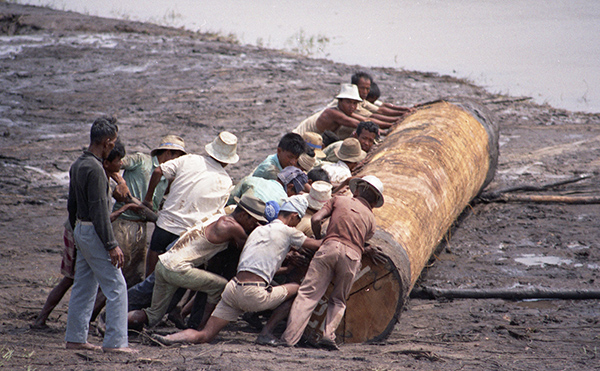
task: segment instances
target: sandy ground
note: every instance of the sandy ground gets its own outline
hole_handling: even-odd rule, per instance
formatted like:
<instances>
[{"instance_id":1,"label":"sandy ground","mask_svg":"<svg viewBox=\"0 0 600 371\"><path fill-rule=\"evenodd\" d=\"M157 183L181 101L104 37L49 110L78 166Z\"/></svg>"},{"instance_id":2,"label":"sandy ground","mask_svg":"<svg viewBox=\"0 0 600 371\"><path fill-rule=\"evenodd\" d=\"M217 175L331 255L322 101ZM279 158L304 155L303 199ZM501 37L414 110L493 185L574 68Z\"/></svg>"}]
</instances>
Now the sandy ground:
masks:
<instances>
[{"instance_id":1,"label":"sandy ground","mask_svg":"<svg viewBox=\"0 0 600 371\"><path fill-rule=\"evenodd\" d=\"M557 300L513 301L497 299L411 299L389 340L378 344L344 345L340 352L300 348L265 348L253 344L257 332L242 321L232 324L211 344L168 349L145 345L132 338L132 345L141 352L134 356L66 351L63 343L68 295L50 317L48 331L34 331L28 327L60 276L62 224L66 217L67 170L87 143L90 123L99 115L111 114L119 118L120 134L129 151L149 151L165 133L180 133L191 152L203 153L203 146L224 128L238 135L241 162L227 169L236 182L274 149L281 134L324 105L353 72L364 68L290 55L276 51L233 44L214 36L130 22L123 22L0 2L0 230L4 243L0 251L0 366L8 369L107 370L141 368L163 370L201 369L206 370L412 370L586 370L599 368L600 306L596 300ZM497 203L468 206L417 285L438 288L516 289L533 287L551 289L597 289L600 270L598 205ZM551 190L552 194L595 195L600 151L600 115L569 112L530 103L528 99L495 95L467 82L433 74L378 68L369 69L382 89L384 100L408 106L447 96L465 96L481 100L495 115L500 125L500 157L497 175L489 190L522 184L541 184L590 173L591 179ZM102 342L92 329L91 342ZM161 330L174 331L168 322Z\"/></svg>"}]
</instances>

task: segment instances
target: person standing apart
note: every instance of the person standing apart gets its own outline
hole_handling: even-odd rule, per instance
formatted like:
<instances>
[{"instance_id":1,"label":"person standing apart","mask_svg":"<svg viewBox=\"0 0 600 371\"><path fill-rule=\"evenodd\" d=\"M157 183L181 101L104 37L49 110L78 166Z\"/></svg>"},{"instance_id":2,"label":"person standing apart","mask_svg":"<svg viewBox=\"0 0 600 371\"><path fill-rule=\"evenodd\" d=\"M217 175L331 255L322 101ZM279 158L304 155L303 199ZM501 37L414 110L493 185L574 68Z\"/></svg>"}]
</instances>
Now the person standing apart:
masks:
<instances>
[{"instance_id":1,"label":"person standing apart","mask_svg":"<svg viewBox=\"0 0 600 371\"><path fill-rule=\"evenodd\" d=\"M117 243L112 230L110 219L109 184L102 163L114 147L117 139L118 129L115 118L98 118L92 125L90 135L90 146L71 166L68 205L69 221L74 230L74 236L77 250L74 281L69 306L65 339L67 349L102 350L106 352L117 352L132 353L136 351L128 347L127 328L127 288L121 269L124 262L123 254ZM98 287L99 285L107 299L107 316L105 337L101 348L88 342L89 321L91 317Z\"/></svg>"}]
</instances>

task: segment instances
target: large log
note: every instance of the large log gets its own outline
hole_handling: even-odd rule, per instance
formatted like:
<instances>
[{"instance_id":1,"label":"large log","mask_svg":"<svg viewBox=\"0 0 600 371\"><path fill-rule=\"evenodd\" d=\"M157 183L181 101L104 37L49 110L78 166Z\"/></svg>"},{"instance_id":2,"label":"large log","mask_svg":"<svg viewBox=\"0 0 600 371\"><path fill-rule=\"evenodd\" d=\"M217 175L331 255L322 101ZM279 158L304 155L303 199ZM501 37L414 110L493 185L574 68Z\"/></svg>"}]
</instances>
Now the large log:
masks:
<instances>
[{"instance_id":1,"label":"large log","mask_svg":"<svg viewBox=\"0 0 600 371\"><path fill-rule=\"evenodd\" d=\"M385 205L374 211L379 229L370 243L381 248L389 259L385 265L378 266L364 258L362 268L355 281L348 299L345 316L337 331L338 342L352 343L384 340L397 323L410 291L436 248L461 212L482 190L493 178L498 161L498 128L485 108L469 99L447 99L422 105L394 128L370 156L367 163L356 175L377 175L384 184ZM305 334L314 341L320 337L328 299L327 293L314 311Z\"/></svg>"}]
</instances>

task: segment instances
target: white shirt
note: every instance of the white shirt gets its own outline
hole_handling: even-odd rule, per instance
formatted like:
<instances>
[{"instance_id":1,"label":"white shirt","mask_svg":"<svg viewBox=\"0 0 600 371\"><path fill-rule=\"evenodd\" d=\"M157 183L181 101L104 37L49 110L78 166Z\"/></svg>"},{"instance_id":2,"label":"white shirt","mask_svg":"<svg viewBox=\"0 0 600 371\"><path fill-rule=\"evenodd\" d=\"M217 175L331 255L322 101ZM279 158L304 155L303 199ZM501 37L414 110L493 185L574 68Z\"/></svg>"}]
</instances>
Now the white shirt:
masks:
<instances>
[{"instance_id":1,"label":"white shirt","mask_svg":"<svg viewBox=\"0 0 600 371\"><path fill-rule=\"evenodd\" d=\"M332 185L336 186L342 183L343 181L352 176L351 172L349 168L346 163L340 160L336 163L327 163L322 166L322 169L326 171L330 179Z\"/></svg>"},{"instance_id":2,"label":"white shirt","mask_svg":"<svg viewBox=\"0 0 600 371\"><path fill-rule=\"evenodd\" d=\"M210 157L192 154L188 154L166 162L160 165L163 174L166 179L172 180L170 192L158 217L157 226L171 233L179 235L191 227L202 222L217 212L221 212L233 187L231 179L220 163Z\"/></svg>"},{"instance_id":3,"label":"white shirt","mask_svg":"<svg viewBox=\"0 0 600 371\"><path fill-rule=\"evenodd\" d=\"M287 226L280 219L276 219L269 224L257 227L249 236L240 256L237 272L246 271L253 273L259 276L269 283L272 281L274 275L281 265L292 245L297 246L301 246L307 237L298 229Z\"/></svg>"}]
</instances>

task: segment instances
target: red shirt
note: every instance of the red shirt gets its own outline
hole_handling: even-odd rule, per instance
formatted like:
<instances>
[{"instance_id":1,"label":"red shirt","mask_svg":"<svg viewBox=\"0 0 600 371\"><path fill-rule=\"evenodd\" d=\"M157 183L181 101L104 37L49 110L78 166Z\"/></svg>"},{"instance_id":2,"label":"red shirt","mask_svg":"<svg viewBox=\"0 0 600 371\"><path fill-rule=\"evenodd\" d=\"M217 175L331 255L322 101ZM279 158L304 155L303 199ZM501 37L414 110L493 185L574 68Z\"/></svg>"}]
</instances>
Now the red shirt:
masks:
<instances>
[{"instance_id":1,"label":"red shirt","mask_svg":"<svg viewBox=\"0 0 600 371\"><path fill-rule=\"evenodd\" d=\"M333 240L343 243L356 249L362 253L364 249L365 242L373 236L376 224L374 215L370 206L365 199L346 196L336 196L327 202L323 207L331 216L324 241Z\"/></svg>"}]
</instances>

